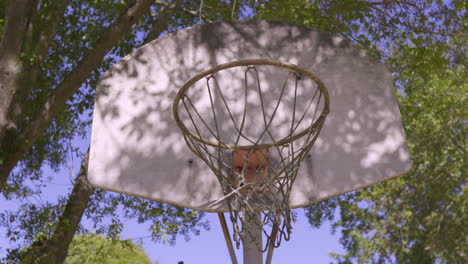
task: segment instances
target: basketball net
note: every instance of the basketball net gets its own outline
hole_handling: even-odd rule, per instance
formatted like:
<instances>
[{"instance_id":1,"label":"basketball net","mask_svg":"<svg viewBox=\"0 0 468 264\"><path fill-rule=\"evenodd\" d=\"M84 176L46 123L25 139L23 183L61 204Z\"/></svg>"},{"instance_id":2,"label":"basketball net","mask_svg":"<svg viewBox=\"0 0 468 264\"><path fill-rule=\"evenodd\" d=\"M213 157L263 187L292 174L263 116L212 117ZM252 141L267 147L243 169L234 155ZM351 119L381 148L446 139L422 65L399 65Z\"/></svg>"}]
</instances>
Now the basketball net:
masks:
<instances>
[{"instance_id":1,"label":"basketball net","mask_svg":"<svg viewBox=\"0 0 468 264\"><path fill-rule=\"evenodd\" d=\"M209 205L214 208L218 206L227 206L233 226L233 238L239 249L242 238L253 236L245 226L255 224L260 228L267 239L265 246L257 245L260 250L265 251L270 247L278 247L283 239L289 240L292 228L293 217L289 203L292 188L302 161L307 157L318 136L329 110L329 97L325 86L320 79L311 73L295 65L272 60L243 60L220 65L200 73L187 82L178 93L174 102L174 116L183 134L188 147L209 166L216 176L222 188L224 196ZM245 110L240 118L233 117L227 103L222 104L234 125L237 136L228 142L223 142L219 127L221 120L217 120L217 109L212 95L217 92L224 101L223 91L218 84L218 72L232 68L244 72L245 78L254 78L256 85L255 89L260 99L263 128L255 138L244 133ZM281 89L274 110L268 115L264 109L265 100L261 85L265 80L261 80L259 73L264 67L276 67L287 72L287 80L277 88ZM205 77L206 82L206 91L209 95L212 113L210 117L214 122L208 122L194 103L188 90L194 84ZM287 133L278 138L274 136L272 122L278 115L278 110L282 100L286 100L284 95L288 89L294 98L286 99L294 102L291 112L290 123L285 124ZM301 82L305 75L316 84L314 92L307 94L309 102L307 108L298 114L295 103L301 88ZM248 101L248 80L245 80L245 101ZM183 110L189 121L183 122L179 114ZM203 137L203 131L209 131L214 140ZM298 128L301 123L305 128L298 132ZM239 144L243 138L248 144Z\"/></svg>"}]
</instances>

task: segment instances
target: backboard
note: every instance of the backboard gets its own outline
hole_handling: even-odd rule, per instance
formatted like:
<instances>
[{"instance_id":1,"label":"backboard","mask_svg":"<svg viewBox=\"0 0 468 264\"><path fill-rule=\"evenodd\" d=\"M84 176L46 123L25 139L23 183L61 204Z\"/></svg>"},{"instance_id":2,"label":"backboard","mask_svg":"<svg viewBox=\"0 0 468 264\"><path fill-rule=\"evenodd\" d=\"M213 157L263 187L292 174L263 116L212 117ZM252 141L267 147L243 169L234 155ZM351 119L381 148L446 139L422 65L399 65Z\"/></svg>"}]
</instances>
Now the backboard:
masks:
<instances>
[{"instance_id":1,"label":"backboard","mask_svg":"<svg viewBox=\"0 0 468 264\"><path fill-rule=\"evenodd\" d=\"M302 207L350 191L374 184L405 173L411 165L391 74L382 64L340 38L301 26L286 23L257 21L223 22L196 26L179 31L148 43L127 56L105 73L98 84L93 120L88 178L95 187L207 212L224 212L229 210L222 202L213 207L213 203L224 195L216 178L206 164L190 151L173 117L172 108L175 97L180 88L191 78L204 70L228 62L250 59L269 59L297 65L313 73L326 85L330 98L330 112L309 155L302 163L291 191L290 208ZM242 108L237 109L245 78L245 72L227 71L216 80L225 98L232 107L233 115L243 115ZM288 82L288 72L265 67L258 70L266 102L274 102L278 95L288 99L293 90L287 90L282 96L276 87ZM315 84L307 80L302 80L297 101L286 100L277 111L280 118L272 125L280 138L286 121L290 116L291 105L304 111L307 107L307 100ZM259 128L259 102L251 101L246 118L246 133L255 133ZM194 104L207 111L212 109L205 93L200 92L207 82L200 82L200 86L194 85ZM233 127L219 126L224 141L233 140ZM222 103L219 95L214 94L215 103ZM253 88L257 79L251 78ZM210 132L204 131L206 137L210 138ZM225 113L219 120L228 119Z\"/></svg>"}]
</instances>

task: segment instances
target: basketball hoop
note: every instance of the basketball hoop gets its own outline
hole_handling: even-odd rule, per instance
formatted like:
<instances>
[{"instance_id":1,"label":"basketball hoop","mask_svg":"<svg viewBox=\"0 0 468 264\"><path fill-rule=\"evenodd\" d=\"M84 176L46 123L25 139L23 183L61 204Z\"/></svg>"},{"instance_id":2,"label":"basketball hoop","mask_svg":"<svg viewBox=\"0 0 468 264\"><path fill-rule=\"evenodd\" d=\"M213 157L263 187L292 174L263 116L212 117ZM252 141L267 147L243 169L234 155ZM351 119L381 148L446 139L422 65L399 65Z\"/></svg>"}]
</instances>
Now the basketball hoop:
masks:
<instances>
[{"instance_id":1,"label":"basketball hoop","mask_svg":"<svg viewBox=\"0 0 468 264\"><path fill-rule=\"evenodd\" d=\"M267 238L266 246L256 245L264 251L280 245L282 239L289 240L292 218L289 200L291 189L301 163L307 156L318 136L329 110L329 97L326 87L320 79L311 73L295 65L273 60L258 59L254 60L242 60L219 65L198 74L187 82L179 91L174 100L173 109L174 117L184 136L187 146L211 168L223 189L224 196L213 202L211 206L224 203L228 206L234 230L233 237L239 249L241 238L249 234L245 227L247 223L259 226ZM242 103L228 104L218 80L221 71L234 71L225 76L245 76L244 87L238 87L242 92ZM286 81L277 87L270 86L269 91L276 91L278 96L274 99L265 99L267 93L261 86L269 76L258 73L263 70L271 72L271 68L278 72L285 71ZM246 114L249 110L248 103L252 101L260 105L259 122L251 122L260 128L256 133L248 132ZM233 137L226 139L222 133L223 129L220 125L220 118L231 119L232 125L230 132L234 133ZM315 91L307 94L300 91L304 76L315 83ZM192 98L198 98L205 92L209 111L202 112ZM281 115L282 126L287 128L281 136L271 124ZM299 97L308 96L307 108L299 110L295 105ZM195 84L203 78L207 79L205 89L190 93ZM293 100L292 109L288 109L286 116L281 112L281 107L284 100ZM273 224L271 233L265 230ZM242 110L234 111L233 106ZM236 75L235 71L243 73ZM257 101L251 99L254 95Z\"/></svg>"}]
</instances>

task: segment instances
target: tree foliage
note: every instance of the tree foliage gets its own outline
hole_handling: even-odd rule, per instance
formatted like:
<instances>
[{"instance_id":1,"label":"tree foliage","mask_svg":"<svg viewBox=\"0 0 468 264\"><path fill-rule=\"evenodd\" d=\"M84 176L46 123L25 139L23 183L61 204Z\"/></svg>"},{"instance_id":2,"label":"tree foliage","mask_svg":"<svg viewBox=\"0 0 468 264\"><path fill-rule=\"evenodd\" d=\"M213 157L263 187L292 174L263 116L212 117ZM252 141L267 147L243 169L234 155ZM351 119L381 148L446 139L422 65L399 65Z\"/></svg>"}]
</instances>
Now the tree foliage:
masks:
<instances>
[{"instance_id":1,"label":"tree foliage","mask_svg":"<svg viewBox=\"0 0 468 264\"><path fill-rule=\"evenodd\" d=\"M468 261L465 230L467 201L466 190L467 123L466 32L467 21L466 10L462 8L462 1L454 1L446 4L434 1L417 1L404 8L391 9L390 4L377 11L377 3L368 10L372 13L365 16L367 33L349 38L362 44L373 43L366 48L376 51L394 73L395 84L398 89L400 109L413 163L412 169L404 176L309 207L306 212L312 225L317 226L325 219L332 220L336 209L340 209L340 217L334 221L334 230L341 230L341 241L347 253L343 255L334 255L339 263L464 263Z\"/></svg>"},{"instance_id":2,"label":"tree foliage","mask_svg":"<svg viewBox=\"0 0 468 264\"><path fill-rule=\"evenodd\" d=\"M0 45L0 191L6 200L17 200L22 203L17 210L3 212L1 220L10 241L18 243L9 250L9 257L15 258L25 256L17 254L24 245L32 245L23 263L39 262L40 255L47 256L55 260L44 258L43 263L62 263L57 256L65 252L83 214L95 222L92 228L103 234L114 236L122 230L122 216L135 217L141 222L150 223L153 240L174 243L176 235L183 234L187 239L190 233L196 234L207 225L200 221L204 214L194 211L100 191L94 191L86 181L87 159L72 140L88 136L90 116L94 99L94 87L101 74L122 57L141 45L165 32L192 25L200 20L218 20L228 6L227 2L206 1L203 9L191 9L198 5L198 1L108 0L71 0L63 1L41 0L0 1L0 32L2 36ZM53 201L42 202L41 195L43 187L51 183L50 172L44 175L43 169L47 167L57 171L67 165L70 155L83 159L82 172L74 181L73 191L68 198L61 197L59 202ZM241 11L238 7L235 12L230 12L230 17Z\"/></svg>"},{"instance_id":3,"label":"tree foliage","mask_svg":"<svg viewBox=\"0 0 468 264\"><path fill-rule=\"evenodd\" d=\"M99 263L118 264L138 263L139 264L151 264L150 260L143 250L132 242L128 240L110 239L94 234L87 234L85 235L79 235L75 236L68 251L68 255L65 261L65 264L95 264Z\"/></svg>"},{"instance_id":4,"label":"tree foliage","mask_svg":"<svg viewBox=\"0 0 468 264\"><path fill-rule=\"evenodd\" d=\"M414 166L407 175L375 186L340 199L341 219L335 224L342 229L342 242L349 253L337 258L343 263L357 262L362 263L435 263L439 261L445 263L463 263L467 261L466 248L466 235L463 231L466 227L467 216L466 175L466 137L467 131L464 119L467 115L466 106L466 67L457 66L440 75L435 73L421 88L399 98Z\"/></svg>"}]
</instances>

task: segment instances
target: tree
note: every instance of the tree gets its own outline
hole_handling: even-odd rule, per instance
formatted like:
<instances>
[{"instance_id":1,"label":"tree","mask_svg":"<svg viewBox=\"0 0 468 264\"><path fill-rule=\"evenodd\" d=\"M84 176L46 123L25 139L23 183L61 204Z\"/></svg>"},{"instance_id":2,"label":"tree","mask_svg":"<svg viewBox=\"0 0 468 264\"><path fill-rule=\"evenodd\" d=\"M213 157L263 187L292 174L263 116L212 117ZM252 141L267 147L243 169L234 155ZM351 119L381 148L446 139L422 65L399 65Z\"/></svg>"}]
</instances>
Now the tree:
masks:
<instances>
[{"instance_id":1,"label":"tree","mask_svg":"<svg viewBox=\"0 0 468 264\"><path fill-rule=\"evenodd\" d=\"M447 4L428 1L413 2L407 10L403 8L392 9L389 1L385 5L381 2L372 6L365 18L369 29L366 34L352 38L362 44L373 43L370 47L380 53L382 59L394 73L395 84L398 88L400 107L414 168L404 176L312 206L306 210L312 225L317 226L325 219L333 219L335 209L340 208L340 218L334 221L334 228L341 230L341 242L348 253L335 256L339 263L464 263L468 261L466 250L467 238L463 231L467 220L466 207L466 165L465 158L467 153L466 102L466 42L466 11L462 7L462 1L453 1Z\"/></svg>"},{"instance_id":2,"label":"tree","mask_svg":"<svg viewBox=\"0 0 468 264\"><path fill-rule=\"evenodd\" d=\"M70 246L67 257L65 261L66 264L91 264L98 263L121 264L136 263L147 264L151 264L149 259L142 249L127 239L125 241L116 239L112 240L95 234L87 234L85 235L81 235L75 236Z\"/></svg>"},{"instance_id":3,"label":"tree","mask_svg":"<svg viewBox=\"0 0 468 264\"><path fill-rule=\"evenodd\" d=\"M287 1L260 1L257 17L300 23L335 33L353 42L386 63L395 76L395 84L398 89L401 112L414 167L407 175L355 192L318 203L305 209L312 226L319 227L324 220L334 220L334 227L341 230L341 241L347 252L344 256L335 255L339 263L467 263L466 242L463 223L467 222L466 209L466 134L466 71L466 37L467 27L466 2L457 0L445 2L428 0L412 1L308 1L296 0ZM338 208L341 214L335 221L334 216Z\"/></svg>"},{"instance_id":4,"label":"tree","mask_svg":"<svg viewBox=\"0 0 468 264\"><path fill-rule=\"evenodd\" d=\"M134 3L117 6L102 5L112 10L99 22L110 23L110 27L92 32L91 30L98 25L79 21L75 15L85 6L92 8L97 12L102 11L100 4L90 2L66 1L45 1L23 0L19 1L5 1L5 19L0 46L0 99L0 189L4 186L11 171L18 161L24 157L44 134L52 123L60 126L57 116L66 109L78 115L80 109L73 110L65 106L93 71L99 66L106 55L137 22L137 18L149 11L152 1L146 0L130 1ZM86 27L87 31L73 27L81 24Z\"/></svg>"},{"instance_id":5,"label":"tree","mask_svg":"<svg viewBox=\"0 0 468 264\"><path fill-rule=\"evenodd\" d=\"M356 193L340 198L341 219L334 224L342 229L342 241L349 253L339 257L340 263L358 262L363 263L388 263L394 260L398 263L463 263L467 261L466 248L467 238L463 231L468 218L466 212L466 176L467 136L466 119L467 114L466 105L467 97L466 92L467 86L466 61L461 64L446 67L442 64L436 64L441 68L424 73L432 75L430 79L421 79L421 73L402 71L408 78L404 80L406 86L400 98L400 105L414 167L407 175L372 187ZM413 60L423 64L426 60L413 47L401 51L401 61Z\"/></svg>"},{"instance_id":6,"label":"tree","mask_svg":"<svg viewBox=\"0 0 468 264\"><path fill-rule=\"evenodd\" d=\"M231 18L241 11L238 7L230 8L227 3L215 1L205 1L203 8L197 8L198 13L191 9L199 4L195 1L179 1L168 2L149 0L114 1L76 0L57 1L51 0L0 1L0 141L0 190L6 199L24 199L41 193L41 186L45 181L41 168L46 165L57 171L65 163L67 154L83 155L70 143L75 137L85 137L90 121L88 116L94 100L94 86L100 75L116 61L146 41L152 40L162 33L193 24L201 19L214 20L228 10ZM104 217L111 217L113 224L99 227L108 234L113 236L122 229L117 210L118 205L125 205L124 215L138 217L138 221L152 221L153 239L160 240L163 233L168 235L170 243L178 233L188 236L188 232L199 232L196 226L203 214L183 209L93 190L86 179L87 159L84 154L81 171L76 179L72 193L68 199L62 199L55 204L48 203L38 206L29 202L23 204L18 212L6 212L2 214L2 223L7 229L7 236L13 241L21 240L32 245L22 255L18 249L10 250L10 257L20 259L25 263L62 263L73 235L79 227L80 218L85 214L99 225ZM27 180L31 181L39 187L22 184Z\"/></svg>"}]
</instances>

